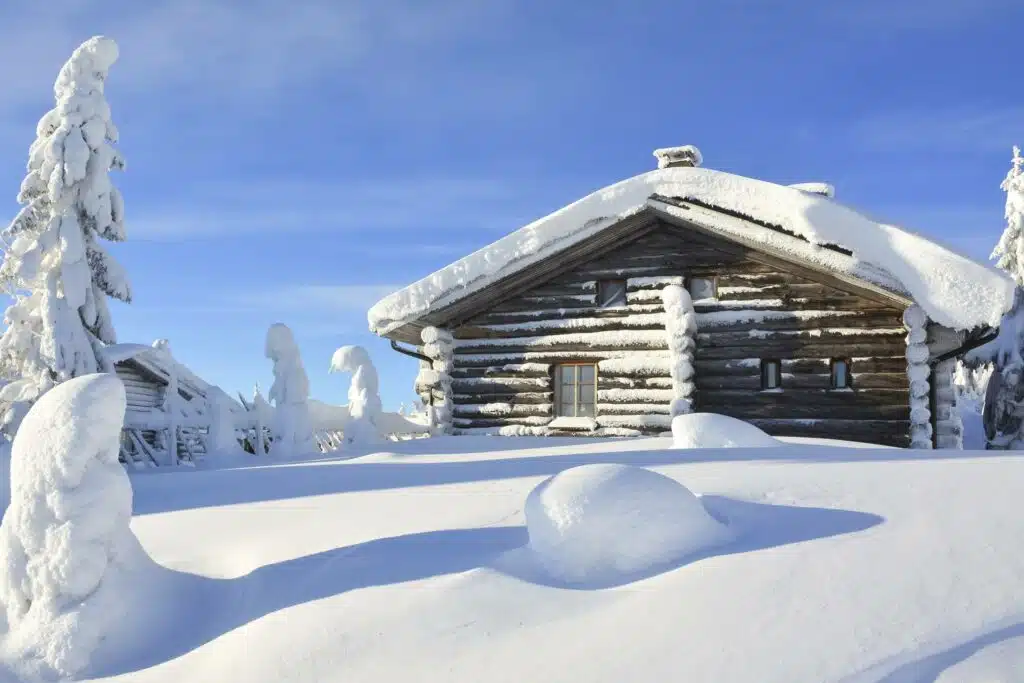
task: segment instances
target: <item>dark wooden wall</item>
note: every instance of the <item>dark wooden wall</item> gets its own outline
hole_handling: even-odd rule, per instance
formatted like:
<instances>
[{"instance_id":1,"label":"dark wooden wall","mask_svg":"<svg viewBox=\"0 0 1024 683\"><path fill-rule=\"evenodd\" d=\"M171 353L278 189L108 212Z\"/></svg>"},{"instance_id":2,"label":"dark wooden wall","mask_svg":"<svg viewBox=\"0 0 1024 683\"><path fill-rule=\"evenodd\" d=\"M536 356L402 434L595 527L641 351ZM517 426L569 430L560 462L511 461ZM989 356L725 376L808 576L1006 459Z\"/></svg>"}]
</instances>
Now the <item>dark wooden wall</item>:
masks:
<instances>
[{"instance_id":1,"label":"dark wooden wall","mask_svg":"<svg viewBox=\"0 0 1024 683\"><path fill-rule=\"evenodd\" d=\"M631 430L654 434L668 429L671 388L660 290L668 283L691 277L718 276L719 296L715 303L697 303L698 331L696 358L697 410L726 414L752 422L772 434L842 438L903 446L908 444L909 406L902 311L754 260L747 249L679 228L664 225L630 243L515 297L498 303L457 329L454 382L456 428L495 428L508 425L543 426L552 416L552 363L591 360L598 363L598 424L610 434ZM595 281L603 279L628 279L628 306L601 310L594 305ZM780 359L783 373L783 391L761 392L759 359L763 358ZM852 391L830 391L829 361L833 358L851 359Z\"/></svg>"}]
</instances>

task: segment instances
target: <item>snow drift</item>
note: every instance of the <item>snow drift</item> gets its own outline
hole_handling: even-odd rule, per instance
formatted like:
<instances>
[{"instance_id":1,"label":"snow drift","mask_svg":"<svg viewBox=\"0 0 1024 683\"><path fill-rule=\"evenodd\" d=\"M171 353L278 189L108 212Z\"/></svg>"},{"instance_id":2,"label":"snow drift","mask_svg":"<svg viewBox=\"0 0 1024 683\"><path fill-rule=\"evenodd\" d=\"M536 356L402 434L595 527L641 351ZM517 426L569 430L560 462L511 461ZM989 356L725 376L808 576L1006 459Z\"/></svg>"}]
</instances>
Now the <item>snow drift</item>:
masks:
<instances>
[{"instance_id":1,"label":"snow drift","mask_svg":"<svg viewBox=\"0 0 1024 683\"><path fill-rule=\"evenodd\" d=\"M2 655L16 669L27 674L56 674L67 676L83 670L106 638L122 647L128 624L128 606L141 597L139 575L149 570L150 562L130 529L132 491L127 474L118 460L120 437L126 406L125 390L119 378L109 374L91 374L65 382L44 395L27 414L13 443L11 468L12 500L0 528L0 626L3 630Z\"/></svg>"},{"instance_id":2,"label":"snow drift","mask_svg":"<svg viewBox=\"0 0 1024 683\"><path fill-rule=\"evenodd\" d=\"M728 529L710 516L696 496L675 480L647 469L617 464L591 464L568 469L544 481L529 494L524 509L529 535L529 546L541 566L556 579L572 583L605 582L643 573L730 539Z\"/></svg>"},{"instance_id":3,"label":"snow drift","mask_svg":"<svg viewBox=\"0 0 1024 683\"><path fill-rule=\"evenodd\" d=\"M673 447L681 449L708 448L777 447L783 444L750 423L727 416L711 413L693 413L674 417L671 424Z\"/></svg>"}]
</instances>

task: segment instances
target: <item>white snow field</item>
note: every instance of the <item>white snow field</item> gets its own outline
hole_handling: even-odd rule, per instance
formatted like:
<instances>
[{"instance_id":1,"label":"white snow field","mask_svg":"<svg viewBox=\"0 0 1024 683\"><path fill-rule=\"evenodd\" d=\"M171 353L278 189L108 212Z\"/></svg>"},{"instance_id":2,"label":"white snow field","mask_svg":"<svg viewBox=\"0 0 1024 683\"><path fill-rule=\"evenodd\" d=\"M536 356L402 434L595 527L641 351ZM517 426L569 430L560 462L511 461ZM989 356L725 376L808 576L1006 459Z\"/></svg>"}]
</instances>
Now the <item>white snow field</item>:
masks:
<instances>
[{"instance_id":1,"label":"white snow field","mask_svg":"<svg viewBox=\"0 0 1024 683\"><path fill-rule=\"evenodd\" d=\"M960 452L844 447L840 442L788 442L779 448L674 449L670 438L604 439L461 436L395 442L386 451L346 460L287 461L252 468L134 473L134 534L167 575L131 604L136 637L123 640L122 658L104 660L82 675L92 680L169 683L181 681L312 682L386 681L512 682L728 681L732 683L887 683L1020 681L1024 634L1024 520L1019 503L1024 484L1024 457L1015 452ZM648 468L698 493L704 509L726 525L733 538L630 580L570 588L524 563L526 498L542 481L573 466L616 463Z\"/></svg>"}]
</instances>

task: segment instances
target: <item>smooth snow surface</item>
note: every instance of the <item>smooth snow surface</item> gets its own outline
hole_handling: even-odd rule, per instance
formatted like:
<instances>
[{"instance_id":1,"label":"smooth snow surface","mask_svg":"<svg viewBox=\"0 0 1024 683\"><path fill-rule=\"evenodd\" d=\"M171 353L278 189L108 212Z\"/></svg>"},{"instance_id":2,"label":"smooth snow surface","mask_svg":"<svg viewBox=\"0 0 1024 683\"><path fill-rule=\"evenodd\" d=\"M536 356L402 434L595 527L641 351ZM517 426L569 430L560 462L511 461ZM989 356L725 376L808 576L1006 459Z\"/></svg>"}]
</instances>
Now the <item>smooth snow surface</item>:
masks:
<instances>
[{"instance_id":1,"label":"smooth snow surface","mask_svg":"<svg viewBox=\"0 0 1024 683\"><path fill-rule=\"evenodd\" d=\"M671 427L674 447L682 449L707 448L757 448L782 446L782 443L751 424L731 417L712 413L693 413L672 418Z\"/></svg>"},{"instance_id":2,"label":"smooth snow surface","mask_svg":"<svg viewBox=\"0 0 1024 683\"><path fill-rule=\"evenodd\" d=\"M677 681L750 683L988 683L1021 679L984 677L990 672L1015 672L1024 624L1024 552L1020 492L1024 487L1024 456L1001 451L956 452L854 447L808 439L774 448L676 450L668 438L611 439L459 436L389 443L386 451L354 459L326 459L214 471L178 471L132 474L135 514L131 524L148 554L182 580L131 594L147 625L163 619L161 629L146 630L146 641L113 640L135 657L91 671L91 681L126 683L232 682L249 683L379 681L470 683ZM540 482L568 468L592 464L643 466L700 492L704 507L736 534L734 539L626 584L566 587L531 566L523 502Z\"/></svg>"},{"instance_id":3,"label":"smooth snow surface","mask_svg":"<svg viewBox=\"0 0 1024 683\"><path fill-rule=\"evenodd\" d=\"M592 464L568 469L546 480L531 492L526 501L524 510L529 537L529 546L538 562L555 579L574 584L603 584L664 567L669 563L722 543L730 537L727 529L708 514L697 497L677 481L648 469L617 464Z\"/></svg>"},{"instance_id":4,"label":"smooth snow surface","mask_svg":"<svg viewBox=\"0 0 1024 683\"><path fill-rule=\"evenodd\" d=\"M893 290L907 292L937 323L965 330L982 324L995 326L1012 303L1013 282L1002 273L966 258L920 236L889 225L879 224L829 198L800 190L704 168L665 168L636 176L603 189L538 220L381 300L367 313L370 330L382 335L434 308L445 305L597 233L650 205L652 195L693 200L781 227L807 240L810 244L776 231L745 223L717 212L685 212L684 218L694 219L698 213L714 229L816 262L827 269L843 272ZM815 245L840 245L854 252L853 259Z\"/></svg>"},{"instance_id":5,"label":"smooth snow surface","mask_svg":"<svg viewBox=\"0 0 1024 683\"><path fill-rule=\"evenodd\" d=\"M122 381L109 374L93 374L67 381L44 395L27 414L13 444L11 470L12 500L0 526L0 626L4 626L0 654L13 668L27 674L73 674L85 669L105 639L117 645L136 594L134 582L150 567L129 527L133 493L126 473L117 459L126 401Z\"/></svg>"}]
</instances>

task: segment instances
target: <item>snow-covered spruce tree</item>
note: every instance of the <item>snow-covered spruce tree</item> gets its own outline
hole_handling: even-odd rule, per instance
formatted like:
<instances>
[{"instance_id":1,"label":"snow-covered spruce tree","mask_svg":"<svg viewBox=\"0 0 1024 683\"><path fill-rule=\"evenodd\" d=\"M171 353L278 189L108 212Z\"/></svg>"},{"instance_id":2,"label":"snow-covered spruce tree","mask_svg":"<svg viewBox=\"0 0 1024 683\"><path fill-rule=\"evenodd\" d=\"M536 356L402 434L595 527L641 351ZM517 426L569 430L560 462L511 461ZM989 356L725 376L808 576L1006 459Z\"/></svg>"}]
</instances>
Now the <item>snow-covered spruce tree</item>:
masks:
<instances>
[{"instance_id":1,"label":"snow-covered spruce tree","mask_svg":"<svg viewBox=\"0 0 1024 683\"><path fill-rule=\"evenodd\" d=\"M905 310L903 316L904 325L908 331L906 338L906 358L910 392L910 426L911 448L920 449L929 449L933 448L932 437L931 412L929 407L930 383L931 370L928 364L929 354L927 343L927 316L921 307L914 305Z\"/></svg>"},{"instance_id":2,"label":"snow-covered spruce tree","mask_svg":"<svg viewBox=\"0 0 1024 683\"><path fill-rule=\"evenodd\" d=\"M316 448L313 437L308 405L309 393L309 380L304 368L299 349L291 330L284 324L276 323L268 329L265 346L265 356L273 362L274 382L267 396L274 405L273 435L272 452L278 455L301 455L313 452Z\"/></svg>"},{"instance_id":3,"label":"snow-covered spruce tree","mask_svg":"<svg viewBox=\"0 0 1024 683\"><path fill-rule=\"evenodd\" d=\"M125 167L123 159L113 146L119 136L103 92L107 73L119 54L114 40L96 36L80 46L62 68L54 86L56 106L40 119L17 201L25 206L2 234L7 247L0 275L14 301L4 316L8 326L0 340L0 373L13 381L0 394L4 407L3 426L8 435L14 432L31 403L56 384L81 375L112 370L99 351L102 346L116 341L106 296L129 302L132 296L124 271L97 240L124 241L123 199L108 177L109 171Z\"/></svg>"},{"instance_id":4,"label":"snow-covered spruce tree","mask_svg":"<svg viewBox=\"0 0 1024 683\"><path fill-rule=\"evenodd\" d=\"M1010 170L999 187L1006 192L1005 217L1007 225L990 257L1015 280L1016 289L1013 307L1003 317L997 339L969 353L963 361L968 367L975 370L987 365L993 366L989 380L991 385L985 396L984 422L988 449L1024 448L1021 430L1024 407L1024 317L1024 213L1024 158L1019 147L1014 146Z\"/></svg>"},{"instance_id":5,"label":"snow-covered spruce tree","mask_svg":"<svg viewBox=\"0 0 1024 683\"><path fill-rule=\"evenodd\" d=\"M355 445L377 443L382 437L379 425L379 419L383 411L379 393L379 385L378 374L367 351L362 346L345 346L336 350L332 357L330 368L330 372L351 372L352 376L348 393L349 419L344 428L344 443Z\"/></svg>"},{"instance_id":6,"label":"snow-covered spruce tree","mask_svg":"<svg viewBox=\"0 0 1024 683\"><path fill-rule=\"evenodd\" d=\"M452 371L454 367L454 343L450 332L436 327L425 327L421 333L421 338L424 343L423 353L432 359L432 394L434 401L432 408L432 426L436 427L441 434L452 434L454 430L453 415Z\"/></svg>"},{"instance_id":7,"label":"snow-covered spruce tree","mask_svg":"<svg viewBox=\"0 0 1024 683\"><path fill-rule=\"evenodd\" d=\"M673 397L670 407L670 413L672 417L692 412L695 387L693 380L695 341L697 330L696 315L691 297L685 288L679 285L668 285L662 291L662 298L666 314L666 328L671 359L670 372L672 381Z\"/></svg>"}]
</instances>

